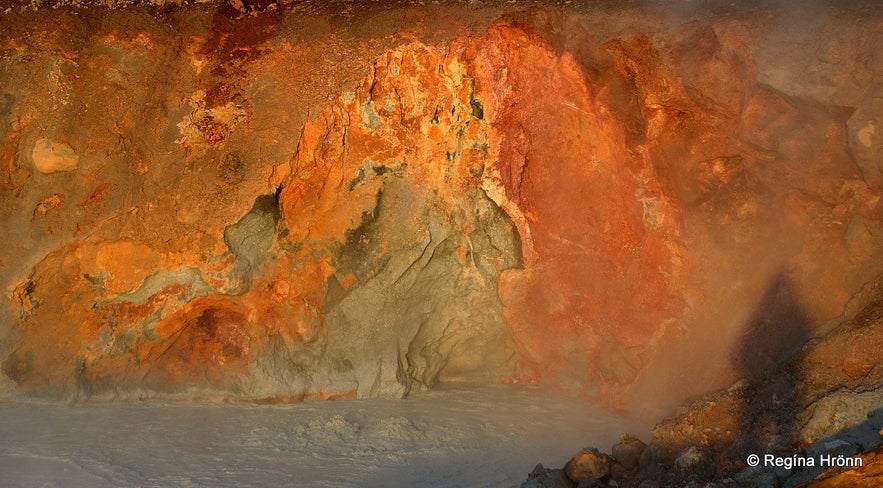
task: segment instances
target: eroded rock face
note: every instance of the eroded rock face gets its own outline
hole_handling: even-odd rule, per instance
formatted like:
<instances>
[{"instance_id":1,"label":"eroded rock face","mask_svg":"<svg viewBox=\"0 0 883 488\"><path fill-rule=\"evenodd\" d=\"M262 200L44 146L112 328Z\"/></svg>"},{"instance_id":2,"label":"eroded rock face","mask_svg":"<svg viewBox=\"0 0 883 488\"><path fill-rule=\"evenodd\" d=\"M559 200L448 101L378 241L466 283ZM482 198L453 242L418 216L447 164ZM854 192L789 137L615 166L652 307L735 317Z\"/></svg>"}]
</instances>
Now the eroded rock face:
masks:
<instances>
[{"instance_id":1,"label":"eroded rock face","mask_svg":"<svg viewBox=\"0 0 883 488\"><path fill-rule=\"evenodd\" d=\"M587 79L583 68L570 56L556 56L553 51L519 38L518 30L500 29L492 51L476 58L478 67L497 74L503 68L506 77L496 75L487 81L486 113L492 118L496 132L491 151L499 158L491 164L483 183L489 194L495 196L517 223L524 251L524 269L503 273L501 295L509 323L528 361L523 375L599 394L632 382L642 365L642 357L668 320L681 314L684 303L678 280L679 219L662 188L650 161L629 150L622 121L613 115L606 93L609 81ZM633 300L618 299L629 295Z\"/></svg>"},{"instance_id":2,"label":"eroded rock face","mask_svg":"<svg viewBox=\"0 0 883 488\"><path fill-rule=\"evenodd\" d=\"M380 57L354 92L339 97L318 122L306 124L296 158L277 169L273 178L280 183L279 203L285 224L278 246L290 250L291 259L319 269L312 282L298 283L319 299L304 305L314 312L309 327L322 331L326 343L318 366L337 376L351 370L350 386L364 395L396 393L433 385L440 379L489 379L507 374L514 352L510 331L505 325L497 292L498 273L522 264L518 234L508 215L482 191L480 178L487 163L489 125L475 96L476 78L462 68L463 60L438 48L413 43Z\"/></svg>"},{"instance_id":3,"label":"eroded rock face","mask_svg":"<svg viewBox=\"0 0 883 488\"><path fill-rule=\"evenodd\" d=\"M61 9L57 24L35 28L32 42L12 33L3 37L3 80L48 79L46 86L11 81L1 96L3 217L14 245L0 255L9 312L0 324L3 374L21 394L84 400L156 396L288 400L342 396L402 395L446 381L534 382L566 388L621 408L678 399L750 374L751 367L799 347L882 271L876 95L808 86L784 88L763 53L765 20L751 14L702 19L647 36L649 20L613 33L594 32L577 12L446 7L432 15L401 6L415 25L402 27L402 17L366 8L359 28L343 28L311 1L246 12L231 3L180 10L115 10L101 27ZM866 373L874 358L855 353L842 365L852 379ZM40 22L42 11L8 14L2 21L21 30ZM880 76L873 55L855 76ZM755 355L745 339L775 342ZM848 32L853 40L870 36L863 28Z\"/></svg>"}]
</instances>

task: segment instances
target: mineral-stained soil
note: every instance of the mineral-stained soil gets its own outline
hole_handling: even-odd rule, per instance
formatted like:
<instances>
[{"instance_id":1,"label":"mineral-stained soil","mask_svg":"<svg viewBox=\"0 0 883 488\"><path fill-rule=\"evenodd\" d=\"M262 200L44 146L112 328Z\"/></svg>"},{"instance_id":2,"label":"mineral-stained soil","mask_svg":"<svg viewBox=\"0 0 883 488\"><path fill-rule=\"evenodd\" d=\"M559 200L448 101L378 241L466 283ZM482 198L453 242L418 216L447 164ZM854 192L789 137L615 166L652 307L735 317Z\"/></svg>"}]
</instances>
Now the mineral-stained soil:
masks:
<instances>
[{"instance_id":1,"label":"mineral-stained soil","mask_svg":"<svg viewBox=\"0 0 883 488\"><path fill-rule=\"evenodd\" d=\"M52 2L18 3L0 1L0 220L6 243L0 250L2 397L38 397L79 402L154 397L284 401L312 398L399 396L452 381L536 383L559 387L653 419L688 397L744 380L764 394L764 372L801 351L800 388L827 396L879 378L879 336L842 329L883 272L880 192L883 184L883 13L877 2L803 5L525 2ZM816 420L810 408L802 436L823 438L834 424Z\"/></svg>"}]
</instances>

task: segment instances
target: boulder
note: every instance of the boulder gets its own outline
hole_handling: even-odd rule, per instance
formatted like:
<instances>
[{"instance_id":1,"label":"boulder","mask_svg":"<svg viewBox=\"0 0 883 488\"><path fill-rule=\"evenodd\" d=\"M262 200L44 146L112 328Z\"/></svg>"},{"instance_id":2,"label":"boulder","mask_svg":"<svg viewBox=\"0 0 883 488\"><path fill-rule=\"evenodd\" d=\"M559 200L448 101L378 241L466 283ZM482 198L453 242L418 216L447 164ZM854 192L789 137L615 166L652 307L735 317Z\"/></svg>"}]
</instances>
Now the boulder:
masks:
<instances>
[{"instance_id":1,"label":"boulder","mask_svg":"<svg viewBox=\"0 0 883 488\"><path fill-rule=\"evenodd\" d=\"M576 482L593 479L600 480L606 478L610 472L611 464L611 457L594 448L590 448L583 450L574 456L565 466L564 470L568 478Z\"/></svg>"},{"instance_id":2,"label":"boulder","mask_svg":"<svg viewBox=\"0 0 883 488\"><path fill-rule=\"evenodd\" d=\"M632 471L638 467L640 458L647 445L635 436L628 434L624 434L617 443L612 446L611 453L612 457L627 471Z\"/></svg>"}]
</instances>

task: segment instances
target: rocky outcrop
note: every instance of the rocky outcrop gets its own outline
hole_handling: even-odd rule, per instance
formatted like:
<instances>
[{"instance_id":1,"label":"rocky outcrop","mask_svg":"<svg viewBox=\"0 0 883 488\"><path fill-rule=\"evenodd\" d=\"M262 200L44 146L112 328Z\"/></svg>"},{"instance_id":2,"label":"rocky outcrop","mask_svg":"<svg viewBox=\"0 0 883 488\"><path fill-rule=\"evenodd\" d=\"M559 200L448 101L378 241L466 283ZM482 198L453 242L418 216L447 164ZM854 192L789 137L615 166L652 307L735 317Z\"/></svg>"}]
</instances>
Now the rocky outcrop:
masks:
<instances>
[{"instance_id":1,"label":"rocky outcrop","mask_svg":"<svg viewBox=\"0 0 883 488\"><path fill-rule=\"evenodd\" d=\"M614 464L607 470L596 470L597 486L874 486L880 478L879 454L883 438L883 380L877 334L883 323L883 297L879 278L863 290L847 307L847 313L832 324L833 329L792 354L780 356L773 366L754 376L748 376L726 389L708 395L683 407L677 414L654 427L649 445L628 434L612 448ZM570 468L588 464L586 460L604 459L606 455L594 448L576 454L564 469L569 481L576 483L587 479L583 472ZM529 486L536 473L530 475L523 486Z\"/></svg>"},{"instance_id":2,"label":"rocky outcrop","mask_svg":"<svg viewBox=\"0 0 883 488\"><path fill-rule=\"evenodd\" d=\"M594 12L605 26L575 10L446 5L436 8L321 5L315 2L211 2L183 7L153 5L110 10L99 20L68 6L47 10L11 9L3 14L0 176L3 227L11 244L0 253L7 312L0 323L0 353L6 393L74 400L152 397L209 398L278 401L346 396L404 395L446 381L501 381L549 384L651 416L697 393L746 378L764 393L760 372L823 334L881 270L877 85L852 86L853 80L877 80L881 72L875 18L837 11L827 20L845 42L815 49L812 19L796 22L791 36L772 28L783 12L726 10L667 24L677 15L652 9ZM880 361L845 332L806 355L802 378L813 391L858 387ZM805 438L824 436L833 424L807 412ZM816 76L794 82L795 68L835 73L848 65L854 78ZM785 71L766 53L792 49ZM824 347L850 351L842 365ZM820 371L841 365L845 376L828 377ZM819 414L843 402L830 395Z\"/></svg>"}]
</instances>

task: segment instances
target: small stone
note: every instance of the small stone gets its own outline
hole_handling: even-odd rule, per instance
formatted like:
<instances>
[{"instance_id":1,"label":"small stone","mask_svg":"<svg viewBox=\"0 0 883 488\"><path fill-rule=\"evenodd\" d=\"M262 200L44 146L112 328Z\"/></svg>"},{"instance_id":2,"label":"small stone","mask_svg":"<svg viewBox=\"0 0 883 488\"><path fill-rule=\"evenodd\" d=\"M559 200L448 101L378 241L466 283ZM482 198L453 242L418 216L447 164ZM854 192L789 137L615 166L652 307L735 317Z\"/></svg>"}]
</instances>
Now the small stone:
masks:
<instances>
[{"instance_id":1,"label":"small stone","mask_svg":"<svg viewBox=\"0 0 883 488\"><path fill-rule=\"evenodd\" d=\"M43 217L55 211L64 201L64 195L57 193L42 198L33 211L33 217L36 218Z\"/></svg>"},{"instance_id":2,"label":"small stone","mask_svg":"<svg viewBox=\"0 0 883 488\"><path fill-rule=\"evenodd\" d=\"M634 435L628 434L624 434L617 443L612 446L611 453L613 458L628 471L636 469L639 463L640 457L647 445Z\"/></svg>"},{"instance_id":3,"label":"small stone","mask_svg":"<svg viewBox=\"0 0 883 488\"><path fill-rule=\"evenodd\" d=\"M78 157L71 147L64 143L55 142L45 138L37 140L32 151L32 158L35 168L39 171L46 174L57 172L74 171L77 167L78 161Z\"/></svg>"},{"instance_id":4,"label":"small stone","mask_svg":"<svg viewBox=\"0 0 883 488\"><path fill-rule=\"evenodd\" d=\"M599 480L604 478L610 473L611 458L607 455L594 448L590 448L582 451L573 457L567 464L564 469L567 476L573 481L578 482L589 479L594 478Z\"/></svg>"}]
</instances>

